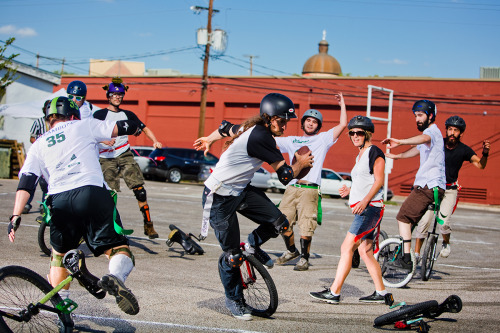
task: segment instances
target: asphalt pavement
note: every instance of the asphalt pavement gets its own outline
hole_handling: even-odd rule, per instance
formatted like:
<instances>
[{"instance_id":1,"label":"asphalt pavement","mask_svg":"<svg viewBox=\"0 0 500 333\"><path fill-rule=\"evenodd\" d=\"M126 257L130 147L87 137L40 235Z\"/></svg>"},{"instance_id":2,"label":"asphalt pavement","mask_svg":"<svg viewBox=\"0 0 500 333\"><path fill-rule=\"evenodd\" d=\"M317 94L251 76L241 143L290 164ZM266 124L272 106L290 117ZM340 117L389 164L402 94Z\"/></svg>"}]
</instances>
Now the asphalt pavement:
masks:
<instances>
[{"instance_id":1,"label":"asphalt pavement","mask_svg":"<svg viewBox=\"0 0 500 333\"><path fill-rule=\"evenodd\" d=\"M315 301L308 295L310 291L319 291L332 283L340 253L340 247L353 217L344 199L323 198L323 224L318 228L312 242L311 268L307 271L299 272L293 270L293 262L284 266L276 266L269 271L278 289L279 305L275 314L270 319L256 318L252 321L241 321L232 317L224 305L224 295L217 271L217 260L221 251L211 229L207 239L199 243L207 253L201 256L186 254L178 243L169 249L165 242L170 231L169 225L174 224L186 232L199 233L202 213L201 201L202 185L188 183L175 184L147 181L146 188L153 221L160 238L152 240L143 235L142 217L133 194L122 181L122 190L119 194L118 207L125 227L136 230L130 237L132 250L136 259L136 267L125 283L138 298L141 309L137 316L123 314L110 296L98 301L76 283L72 284L70 297L80 305L73 313L77 332L372 332L384 330L394 331L393 327L375 328L372 323L376 317L389 311L389 306L359 303L358 298L374 293L374 286L364 265L352 270L343 287L339 306ZM456 314L445 313L436 320L429 320L432 332L496 332L500 326L500 247L498 240L500 232L498 207L460 204L453 217L452 250L449 258L439 258L435 265L435 271L428 282L421 281L418 274L405 288L389 289L396 301L411 304L433 299L442 302L451 294L459 295L463 302L463 310ZM0 179L0 230L3 224L4 236L0 237L0 266L15 264L28 267L45 277L48 272L49 260L39 249L37 241L37 209L22 217L22 224L16 235L16 243L10 243L6 234L8 217L12 212L17 184L16 180ZM395 197L394 201L387 205L382 227L389 235L397 235L396 215L403 197ZM105 257L88 256L86 262L90 271L99 277L107 273L107 261ZM273 259L277 258L285 248L280 237L271 240L263 246ZM240 220L242 241L256 225L242 216ZM278 193L266 193L276 204L282 195ZM34 200L41 200L39 188Z\"/></svg>"}]
</instances>

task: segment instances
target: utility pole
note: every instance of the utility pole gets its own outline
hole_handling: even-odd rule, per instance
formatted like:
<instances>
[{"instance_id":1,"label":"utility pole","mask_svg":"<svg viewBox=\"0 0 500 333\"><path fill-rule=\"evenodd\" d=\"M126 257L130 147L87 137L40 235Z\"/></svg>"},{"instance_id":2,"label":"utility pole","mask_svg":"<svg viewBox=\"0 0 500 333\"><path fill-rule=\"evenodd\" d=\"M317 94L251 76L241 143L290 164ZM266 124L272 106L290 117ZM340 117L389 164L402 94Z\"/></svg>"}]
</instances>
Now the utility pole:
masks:
<instances>
[{"instance_id":1,"label":"utility pole","mask_svg":"<svg viewBox=\"0 0 500 333\"><path fill-rule=\"evenodd\" d=\"M201 93L200 112L198 133L198 137L203 137L205 128L205 119L207 99L208 72L208 66L210 51L211 39L212 29L211 25L213 9L213 0L210 0L209 5L208 12L207 35L208 39L205 48L204 62L203 67L203 71Z\"/></svg>"},{"instance_id":2,"label":"utility pole","mask_svg":"<svg viewBox=\"0 0 500 333\"><path fill-rule=\"evenodd\" d=\"M252 76L253 70L253 60L254 58L258 58L258 56L252 55L244 55L244 57L248 57L249 58L250 66L250 76Z\"/></svg>"},{"instance_id":3,"label":"utility pole","mask_svg":"<svg viewBox=\"0 0 500 333\"><path fill-rule=\"evenodd\" d=\"M61 75L63 75L64 71L64 68L65 58L63 58L62 61Z\"/></svg>"}]
</instances>

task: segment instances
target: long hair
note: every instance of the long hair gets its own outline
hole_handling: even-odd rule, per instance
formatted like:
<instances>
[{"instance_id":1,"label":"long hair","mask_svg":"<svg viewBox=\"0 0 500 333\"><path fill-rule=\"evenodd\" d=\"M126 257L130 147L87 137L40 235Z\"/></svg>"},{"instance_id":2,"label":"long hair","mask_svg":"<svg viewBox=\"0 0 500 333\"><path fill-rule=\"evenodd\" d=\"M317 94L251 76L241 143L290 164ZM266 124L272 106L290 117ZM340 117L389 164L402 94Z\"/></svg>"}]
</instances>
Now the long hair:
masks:
<instances>
[{"instance_id":1,"label":"long hair","mask_svg":"<svg viewBox=\"0 0 500 333\"><path fill-rule=\"evenodd\" d=\"M256 125L264 125L268 122L259 115L257 115L246 120L241 126L244 130L239 130L237 134L230 140L225 143L223 147L223 151L227 150L229 147L234 141L236 139L246 131L250 128ZM266 114L262 115L267 118L269 118L270 117Z\"/></svg>"}]
</instances>

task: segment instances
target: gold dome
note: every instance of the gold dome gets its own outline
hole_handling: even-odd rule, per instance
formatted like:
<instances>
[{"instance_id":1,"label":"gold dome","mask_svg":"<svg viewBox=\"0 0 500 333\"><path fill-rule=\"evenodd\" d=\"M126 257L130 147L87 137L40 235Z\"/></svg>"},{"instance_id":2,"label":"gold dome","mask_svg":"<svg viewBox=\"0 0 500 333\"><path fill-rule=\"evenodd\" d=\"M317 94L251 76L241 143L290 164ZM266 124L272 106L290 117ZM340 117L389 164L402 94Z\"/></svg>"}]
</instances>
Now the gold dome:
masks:
<instances>
[{"instance_id":1,"label":"gold dome","mask_svg":"<svg viewBox=\"0 0 500 333\"><path fill-rule=\"evenodd\" d=\"M334 57L328 54L328 49L329 45L327 41L323 39L319 44L319 53L309 58L305 63L303 67L302 74L304 76L337 76L342 73L340 64Z\"/></svg>"}]
</instances>

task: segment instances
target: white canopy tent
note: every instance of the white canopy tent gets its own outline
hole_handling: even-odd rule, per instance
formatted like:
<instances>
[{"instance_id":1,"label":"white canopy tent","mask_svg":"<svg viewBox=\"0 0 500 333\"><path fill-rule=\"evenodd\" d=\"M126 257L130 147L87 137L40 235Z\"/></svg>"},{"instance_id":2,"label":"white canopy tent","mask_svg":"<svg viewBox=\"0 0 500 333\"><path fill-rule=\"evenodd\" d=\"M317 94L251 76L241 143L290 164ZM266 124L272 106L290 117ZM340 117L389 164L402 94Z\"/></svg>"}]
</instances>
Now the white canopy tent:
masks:
<instances>
[{"instance_id":1,"label":"white canopy tent","mask_svg":"<svg viewBox=\"0 0 500 333\"><path fill-rule=\"evenodd\" d=\"M31 145L29 138L30 138L30 130L33 124L34 120L43 116L42 108L46 100L61 96L66 96L66 90L62 87L60 90L48 95L44 98L24 103L2 104L0 106L0 139L16 140L24 143L25 150L27 151Z\"/></svg>"}]
</instances>

